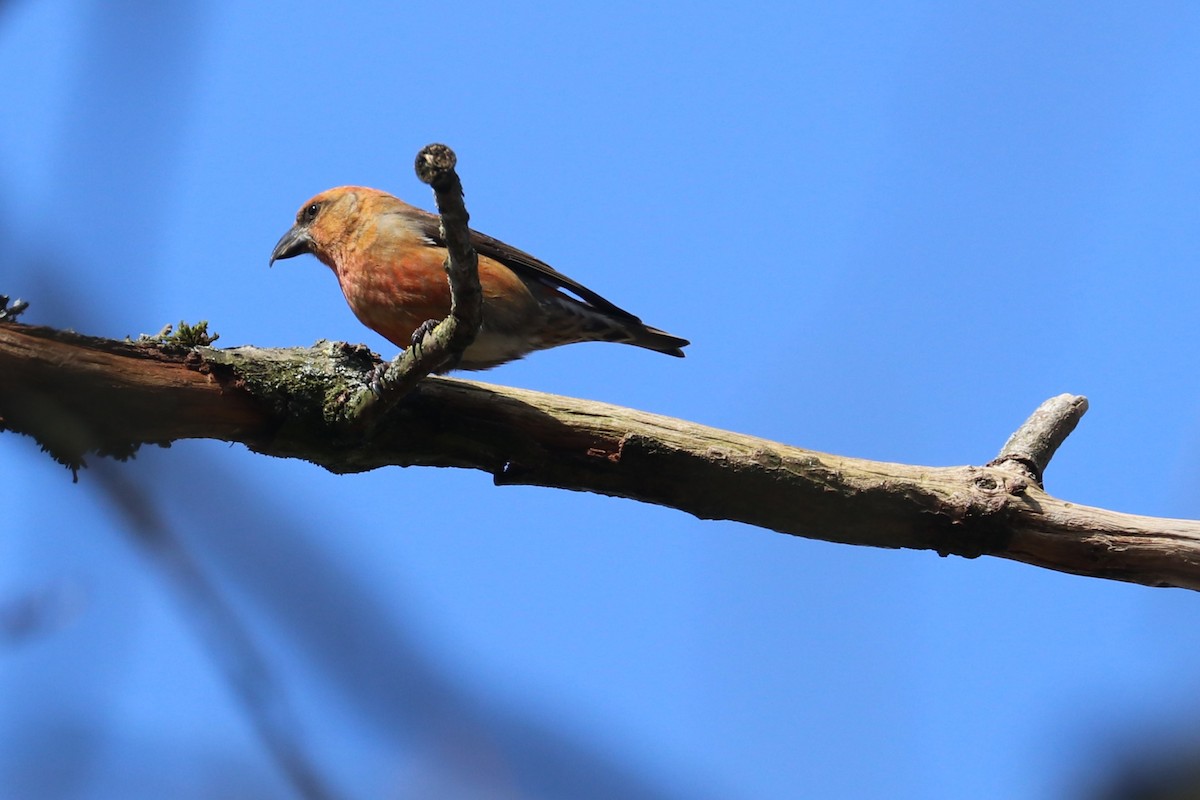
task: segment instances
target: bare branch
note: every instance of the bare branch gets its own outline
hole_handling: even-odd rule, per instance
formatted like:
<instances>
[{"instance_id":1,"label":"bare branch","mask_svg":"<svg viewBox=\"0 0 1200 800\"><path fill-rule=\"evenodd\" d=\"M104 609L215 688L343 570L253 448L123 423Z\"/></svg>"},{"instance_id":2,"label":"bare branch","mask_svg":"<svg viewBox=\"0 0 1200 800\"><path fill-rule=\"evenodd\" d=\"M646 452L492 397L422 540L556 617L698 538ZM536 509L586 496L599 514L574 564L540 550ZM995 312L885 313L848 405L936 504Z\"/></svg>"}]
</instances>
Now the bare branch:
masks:
<instances>
[{"instance_id":1,"label":"bare branch","mask_svg":"<svg viewBox=\"0 0 1200 800\"><path fill-rule=\"evenodd\" d=\"M343 423L344 400L360 389L379 362L362 347L329 342L311 349L192 348L150 343L129 344L14 324L0 327L0 425L35 437L65 463L79 464L88 451L128 456L139 444L194 437L243 442L254 451L284 457L300 457L342 474L389 465L451 466L486 470L498 485L527 484L595 492L673 507L704 519L728 519L792 534L850 544L933 550L943 555L998 556L1061 571L1152 585L1200 589L1200 522L1142 517L1071 504L1048 495L1029 476L1011 468L1015 457L1043 467L1083 408L1082 397L1032 419L1006 444L1002 466L923 467L839 457L616 406L454 379L426 378L369 431Z\"/></svg>"}]
</instances>

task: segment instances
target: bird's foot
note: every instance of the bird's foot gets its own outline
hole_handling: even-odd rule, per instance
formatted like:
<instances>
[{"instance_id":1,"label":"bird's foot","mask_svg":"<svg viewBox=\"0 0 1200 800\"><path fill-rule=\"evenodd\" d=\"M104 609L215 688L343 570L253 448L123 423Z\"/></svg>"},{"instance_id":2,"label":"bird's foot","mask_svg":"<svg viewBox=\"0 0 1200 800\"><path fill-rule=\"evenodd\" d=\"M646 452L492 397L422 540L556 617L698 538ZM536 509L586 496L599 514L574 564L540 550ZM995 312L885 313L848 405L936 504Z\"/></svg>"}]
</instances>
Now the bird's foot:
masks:
<instances>
[{"instance_id":1,"label":"bird's foot","mask_svg":"<svg viewBox=\"0 0 1200 800\"><path fill-rule=\"evenodd\" d=\"M414 355L420 356L422 343L425 336L434 330L441 321L437 319L429 319L419 325L412 334L411 339L411 345L414 350Z\"/></svg>"},{"instance_id":2,"label":"bird's foot","mask_svg":"<svg viewBox=\"0 0 1200 800\"><path fill-rule=\"evenodd\" d=\"M379 397L383 392L383 382L386 375L389 370L389 363L385 361L377 364L373 369L368 380L368 387L372 393Z\"/></svg>"}]
</instances>

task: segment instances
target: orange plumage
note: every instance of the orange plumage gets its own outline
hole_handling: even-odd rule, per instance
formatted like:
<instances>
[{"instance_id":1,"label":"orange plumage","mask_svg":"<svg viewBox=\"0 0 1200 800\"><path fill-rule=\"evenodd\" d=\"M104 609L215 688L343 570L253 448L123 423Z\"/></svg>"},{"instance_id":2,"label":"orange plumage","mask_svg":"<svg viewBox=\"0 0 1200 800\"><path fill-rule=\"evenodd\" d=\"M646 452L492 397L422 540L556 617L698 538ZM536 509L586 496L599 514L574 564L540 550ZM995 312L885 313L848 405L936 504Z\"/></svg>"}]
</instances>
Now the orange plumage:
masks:
<instances>
[{"instance_id":1,"label":"orange plumage","mask_svg":"<svg viewBox=\"0 0 1200 800\"><path fill-rule=\"evenodd\" d=\"M320 193L302 206L292 229L279 240L270 261L311 253L334 271L347 302L359 320L401 348L410 346L414 332L426 321L444 319L450 308L449 286L443 265L446 255L437 217L414 207L383 191L348 185ZM479 256L479 275L483 293L483 323L474 343L466 349L458 369L486 369L539 350L582 341L606 341L630 344L681 358L688 341L643 324L641 320L524 252L472 230L471 240Z\"/></svg>"}]
</instances>

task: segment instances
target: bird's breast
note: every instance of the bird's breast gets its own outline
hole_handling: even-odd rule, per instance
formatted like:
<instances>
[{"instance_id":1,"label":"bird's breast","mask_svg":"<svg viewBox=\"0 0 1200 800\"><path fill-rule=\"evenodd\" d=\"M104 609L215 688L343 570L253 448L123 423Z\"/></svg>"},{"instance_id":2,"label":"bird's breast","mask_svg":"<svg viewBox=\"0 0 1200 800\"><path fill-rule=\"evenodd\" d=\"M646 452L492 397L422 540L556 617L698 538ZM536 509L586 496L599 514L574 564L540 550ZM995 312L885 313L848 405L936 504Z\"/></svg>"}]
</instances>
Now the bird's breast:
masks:
<instances>
[{"instance_id":1,"label":"bird's breast","mask_svg":"<svg viewBox=\"0 0 1200 800\"><path fill-rule=\"evenodd\" d=\"M408 346L413 331L426 320L443 318L449 313L450 295L441 255L418 250L410 253L375 253L349 254L335 268L341 288L350 307L361 322L402 348Z\"/></svg>"},{"instance_id":2,"label":"bird's breast","mask_svg":"<svg viewBox=\"0 0 1200 800\"><path fill-rule=\"evenodd\" d=\"M413 331L427 320L444 318L450 311L450 290L443 264L446 250L425 245L419 248L389 249L369 248L357 253L346 253L333 267L350 308L360 321L399 347L409 347ZM485 257L480 257L479 274L484 298L483 325L475 341L464 356L464 367L473 362L492 364L517 358L537 347L543 315L540 305L523 281L505 266Z\"/></svg>"}]
</instances>

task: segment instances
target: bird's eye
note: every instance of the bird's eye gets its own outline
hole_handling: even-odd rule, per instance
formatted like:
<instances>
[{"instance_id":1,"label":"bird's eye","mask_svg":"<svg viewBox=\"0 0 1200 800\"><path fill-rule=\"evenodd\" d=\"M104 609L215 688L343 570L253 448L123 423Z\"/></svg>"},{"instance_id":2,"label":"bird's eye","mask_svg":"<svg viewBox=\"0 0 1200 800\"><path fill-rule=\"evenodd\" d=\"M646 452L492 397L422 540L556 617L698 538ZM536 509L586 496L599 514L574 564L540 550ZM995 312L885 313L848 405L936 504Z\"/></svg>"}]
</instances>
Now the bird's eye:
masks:
<instances>
[{"instance_id":1,"label":"bird's eye","mask_svg":"<svg viewBox=\"0 0 1200 800\"><path fill-rule=\"evenodd\" d=\"M319 212L321 207L321 203L313 202L303 209L300 215L300 221L304 223L309 223L316 217Z\"/></svg>"}]
</instances>

